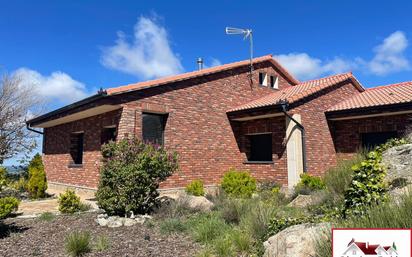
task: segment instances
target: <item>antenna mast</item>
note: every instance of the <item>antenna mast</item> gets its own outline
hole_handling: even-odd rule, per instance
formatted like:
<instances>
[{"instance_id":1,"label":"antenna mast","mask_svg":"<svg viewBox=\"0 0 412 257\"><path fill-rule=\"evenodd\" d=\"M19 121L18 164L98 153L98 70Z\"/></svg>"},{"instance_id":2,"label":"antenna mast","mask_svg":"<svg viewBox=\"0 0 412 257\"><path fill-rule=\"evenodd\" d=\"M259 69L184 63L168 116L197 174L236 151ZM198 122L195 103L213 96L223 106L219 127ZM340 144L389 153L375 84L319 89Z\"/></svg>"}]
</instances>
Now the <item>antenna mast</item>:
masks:
<instances>
[{"instance_id":1,"label":"antenna mast","mask_svg":"<svg viewBox=\"0 0 412 257\"><path fill-rule=\"evenodd\" d=\"M250 78L252 81L253 65L253 36L252 29L242 29L238 28L226 27L225 31L227 35L236 35L240 34L244 35L244 37L243 39L249 38L250 46Z\"/></svg>"}]
</instances>

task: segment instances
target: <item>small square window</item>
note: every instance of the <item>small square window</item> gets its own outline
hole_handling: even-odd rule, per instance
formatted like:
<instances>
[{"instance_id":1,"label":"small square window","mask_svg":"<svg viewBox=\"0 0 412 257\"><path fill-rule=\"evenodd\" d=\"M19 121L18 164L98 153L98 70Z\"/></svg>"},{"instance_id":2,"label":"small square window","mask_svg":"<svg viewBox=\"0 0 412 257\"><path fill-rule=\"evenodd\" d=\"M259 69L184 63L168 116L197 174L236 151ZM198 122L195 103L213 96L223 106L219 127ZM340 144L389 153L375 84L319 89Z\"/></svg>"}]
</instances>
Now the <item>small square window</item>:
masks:
<instances>
[{"instance_id":1,"label":"small square window","mask_svg":"<svg viewBox=\"0 0 412 257\"><path fill-rule=\"evenodd\" d=\"M260 72L259 75L259 84L263 86L267 86L268 85L268 81L266 80L268 80L267 75L266 73Z\"/></svg>"},{"instance_id":2,"label":"small square window","mask_svg":"<svg viewBox=\"0 0 412 257\"><path fill-rule=\"evenodd\" d=\"M250 154L248 160L249 161L272 161L272 135L272 133L268 134L249 135L250 147Z\"/></svg>"},{"instance_id":3,"label":"small square window","mask_svg":"<svg viewBox=\"0 0 412 257\"><path fill-rule=\"evenodd\" d=\"M84 133L82 132L78 133L72 133L70 136L70 155L72 159L71 162L71 164L82 164L83 162L83 151L84 137Z\"/></svg>"},{"instance_id":4,"label":"small square window","mask_svg":"<svg viewBox=\"0 0 412 257\"><path fill-rule=\"evenodd\" d=\"M116 127L106 127L102 129L101 134L101 145L105 144L111 141L115 141L116 139L117 132Z\"/></svg>"},{"instance_id":5,"label":"small square window","mask_svg":"<svg viewBox=\"0 0 412 257\"><path fill-rule=\"evenodd\" d=\"M143 141L153 143L153 144L164 145L164 131L166 123L167 117L167 115L158 114L144 113L143 112L142 119L142 123Z\"/></svg>"},{"instance_id":6,"label":"small square window","mask_svg":"<svg viewBox=\"0 0 412 257\"><path fill-rule=\"evenodd\" d=\"M278 77L276 76L271 75L270 78L270 87L274 89L278 89Z\"/></svg>"}]
</instances>

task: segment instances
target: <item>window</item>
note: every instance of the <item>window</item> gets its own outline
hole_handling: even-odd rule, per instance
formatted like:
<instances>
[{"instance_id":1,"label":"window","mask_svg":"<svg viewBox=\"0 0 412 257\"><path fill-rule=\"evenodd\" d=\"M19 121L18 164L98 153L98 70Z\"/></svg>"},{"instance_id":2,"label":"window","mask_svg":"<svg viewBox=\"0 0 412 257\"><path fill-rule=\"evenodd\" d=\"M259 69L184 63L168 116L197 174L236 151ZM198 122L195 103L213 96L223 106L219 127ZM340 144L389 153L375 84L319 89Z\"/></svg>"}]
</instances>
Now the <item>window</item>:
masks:
<instances>
[{"instance_id":1,"label":"window","mask_svg":"<svg viewBox=\"0 0 412 257\"><path fill-rule=\"evenodd\" d=\"M167 115L153 114L147 113L143 113L142 118L143 124L142 128L143 136L143 140L146 142L150 142L156 144L163 145L164 143L164 130L167 118Z\"/></svg>"},{"instance_id":2,"label":"window","mask_svg":"<svg viewBox=\"0 0 412 257\"><path fill-rule=\"evenodd\" d=\"M392 138L396 138L399 134L395 131L391 131L387 132L382 132L366 133L362 133L361 135L361 139L362 147L368 149L384 143L388 140Z\"/></svg>"},{"instance_id":3,"label":"window","mask_svg":"<svg viewBox=\"0 0 412 257\"><path fill-rule=\"evenodd\" d=\"M265 73L260 72L259 75L259 84L263 86L267 86L268 82L267 84L267 74Z\"/></svg>"},{"instance_id":4,"label":"window","mask_svg":"<svg viewBox=\"0 0 412 257\"><path fill-rule=\"evenodd\" d=\"M83 162L83 149L84 137L84 133L82 132L78 132L76 133L72 133L70 137L70 154L72 159L72 163L70 164L82 164Z\"/></svg>"},{"instance_id":5,"label":"window","mask_svg":"<svg viewBox=\"0 0 412 257\"><path fill-rule=\"evenodd\" d=\"M276 76L271 75L270 78L270 87L274 89L278 89L278 77Z\"/></svg>"},{"instance_id":6,"label":"window","mask_svg":"<svg viewBox=\"0 0 412 257\"><path fill-rule=\"evenodd\" d=\"M110 141L115 141L116 139L116 133L117 135L116 127L106 127L102 129L101 134L101 143L102 145L108 143Z\"/></svg>"},{"instance_id":7,"label":"window","mask_svg":"<svg viewBox=\"0 0 412 257\"><path fill-rule=\"evenodd\" d=\"M267 134L249 135L250 143L250 153L248 162L249 161L272 161L272 134Z\"/></svg>"}]
</instances>

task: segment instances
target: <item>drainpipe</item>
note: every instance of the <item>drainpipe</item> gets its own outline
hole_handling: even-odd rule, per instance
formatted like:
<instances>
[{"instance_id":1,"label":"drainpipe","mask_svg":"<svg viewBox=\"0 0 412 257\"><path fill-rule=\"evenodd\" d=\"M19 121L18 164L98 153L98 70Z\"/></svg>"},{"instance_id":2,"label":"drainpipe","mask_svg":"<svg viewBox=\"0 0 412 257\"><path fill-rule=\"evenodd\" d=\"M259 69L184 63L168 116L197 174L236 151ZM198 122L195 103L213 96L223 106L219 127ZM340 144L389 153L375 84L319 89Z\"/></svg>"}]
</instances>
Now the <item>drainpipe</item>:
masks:
<instances>
[{"instance_id":1,"label":"drainpipe","mask_svg":"<svg viewBox=\"0 0 412 257\"><path fill-rule=\"evenodd\" d=\"M44 133L40 131L34 129L29 126L29 124L26 124L26 128L30 131L43 135Z\"/></svg>"},{"instance_id":2,"label":"drainpipe","mask_svg":"<svg viewBox=\"0 0 412 257\"><path fill-rule=\"evenodd\" d=\"M287 113L287 109L288 103L287 101L280 101L280 105L281 105L282 109L281 111L298 126L301 131L302 150L303 171L305 173L307 172L306 155L306 151L305 134L305 130L304 126Z\"/></svg>"}]
</instances>

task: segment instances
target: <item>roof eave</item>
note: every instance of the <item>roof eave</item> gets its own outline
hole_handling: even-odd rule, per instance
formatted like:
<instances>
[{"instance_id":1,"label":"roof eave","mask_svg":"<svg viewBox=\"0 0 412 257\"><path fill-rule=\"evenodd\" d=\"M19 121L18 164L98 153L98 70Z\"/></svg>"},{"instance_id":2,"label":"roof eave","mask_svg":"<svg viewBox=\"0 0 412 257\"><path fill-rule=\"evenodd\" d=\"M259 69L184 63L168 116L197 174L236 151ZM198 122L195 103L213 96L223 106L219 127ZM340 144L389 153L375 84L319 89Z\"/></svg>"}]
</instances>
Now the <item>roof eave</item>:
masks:
<instances>
[{"instance_id":1,"label":"roof eave","mask_svg":"<svg viewBox=\"0 0 412 257\"><path fill-rule=\"evenodd\" d=\"M107 91L99 91L98 93L91 96L83 99L55 110L29 120L25 122L28 126L32 126L40 123L49 118L54 116L68 111L78 107L82 106L100 99L108 96L106 92Z\"/></svg>"}]
</instances>

